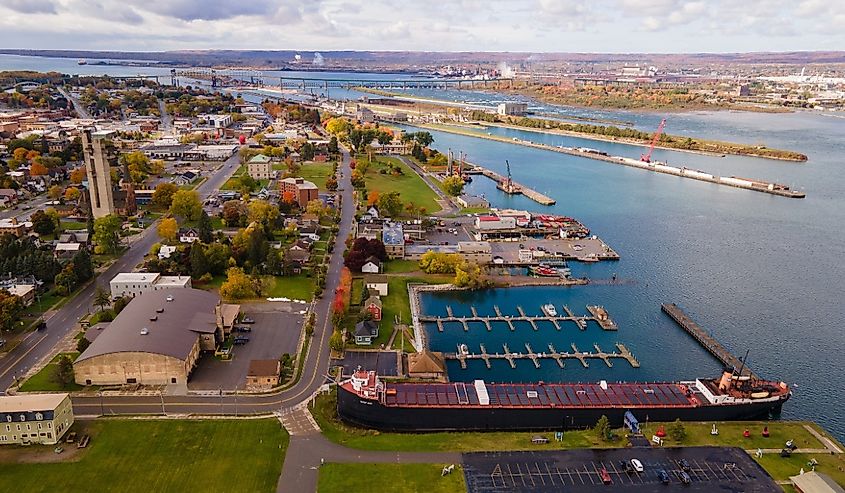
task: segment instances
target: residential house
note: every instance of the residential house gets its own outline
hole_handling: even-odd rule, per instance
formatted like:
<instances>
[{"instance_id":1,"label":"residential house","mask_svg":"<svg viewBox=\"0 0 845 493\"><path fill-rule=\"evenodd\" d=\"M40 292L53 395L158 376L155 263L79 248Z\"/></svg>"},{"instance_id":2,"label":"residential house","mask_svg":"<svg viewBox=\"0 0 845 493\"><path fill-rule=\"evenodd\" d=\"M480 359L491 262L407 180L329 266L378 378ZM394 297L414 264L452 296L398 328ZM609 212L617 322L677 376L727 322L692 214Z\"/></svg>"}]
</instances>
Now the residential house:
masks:
<instances>
[{"instance_id":1,"label":"residential house","mask_svg":"<svg viewBox=\"0 0 845 493\"><path fill-rule=\"evenodd\" d=\"M172 182L179 186L187 186L193 183L198 177L198 173L194 170L187 170L173 177Z\"/></svg>"},{"instance_id":2,"label":"residential house","mask_svg":"<svg viewBox=\"0 0 845 493\"><path fill-rule=\"evenodd\" d=\"M0 207L7 207L13 205L17 203L17 192L13 189L5 188L7 189L0 189Z\"/></svg>"},{"instance_id":3,"label":"residential house","mask_svg":"<svg viewBox=\"0 0 845 493\"><path fill-rule=\"evenodd\" d=\"M182 243L191 243L195 242L200 241L200 234L196 229L192 228L188 228L186 229L180 229L179 234L179 241Z\"/></svg>"},{"instance_id":4,"label":"residential house","mask_svg":"<svg viewBox=\"0 0 845 493\"><path fill-rule=\"evenodd\" d=\"M379 296L388 296L388 277L385 275L368 275L364 277L365 288L369 290L375 290Z\"/></svg>"},{"instance_id":5,"label":"residential house","mask_svg":"<svg viewBox=\"0 0 845 493\"><path fill-rule=\"evenodd\" d=\"M168 245L162 245L159 250L158 255L159 260L169 259L172 254L176 252L177 248L176 246Z\"/></svg>"},{"instance_id":6,"label":"residential house","mask_svg":"<svg viewBox=\"0 0 845 493\"><path fill-rule=\"evenodd\" d=\"M382 321L382 313L383 307L382 302L378 295L374 293L374 294L369 297L364 304L364 308L371 316L373 320L378 321Z\"/></svg>"},{"instance_id":7,"label":"residential house","mask_svg":"<svg viewBox=\"0 0 845 493\"><path fill-rule=\"evenodd\" d=\"M300 273L303 267L307 265L310 259L310 252L306 250L299 250L289 249L285 255L285 260L290 266L294 274Z\"/></svg>"},{"instance_id":8,"label":"residential house","mask_svg":"<svg viewBox=\"0 0 845 493\"><path fill-rule=\"evenodd\" d=\"M70 242L68 243L56 243L54 250L54 257L60 260L65 260L73 258L82 248L82 244L77 242Z\"/></svg>"},{"instance_id":9,"label":"residential house","mask_svg":"<svg viewBox=\"0 0 845 493\"><path fill-rule=\"evenodd\" d=\"M25 236L32 228L32 222L29 221L19 222L16 217L0 219L0 234L12 234L19 237Z\"/></svg>"},{"instance_id":10,"label":"residential house","mask_svg":"<svg viewBox=\"0 0 845 493\"><path fill-rule=\"evenodd\" d=\"M373 123L375 120L375 114L369 109L364 107L360 107L356 113L356 119L361 123Z\"/></svg>"},{"instance_id":11,"label":"residential house","mask_svg":"<svg viewBox=\"0 0 845 493\"><path fill-rule=\"evenodd\" d=\"M24 306L30 306L35 300L36 286L31 284L15 284L6 289L11 294L9 295L18 296Z\"/></svg>"},{"instance_id":12,"label":"residential house","mask_svg":"<svg viewBox=\"0 0 845 493\"><path fill-rule=\"evenodd\" d=\"M281 371L281 365L278 359L270 360L251 360L249 366L246 381L246 388L252 390L265 390L270 389L278 385Z\"/></svg>"},{"instance_id":13,"label":"residential house","mask_svg":"<svg viewBox=\"0 0 845 493\"><path fill-rule=\"evenodd\" d=\"M379 328L379 323L372 320L366 320L356 324L354 331L354 339L356 344L361 345L371 345L374 339L378 338Z\"/></svg>"},{"instance_id":14,"label":"residential house","mask_svg":"<svg viewBox=\"0 0 845 493\"><path fill-rule=\"evenodd\" d=\"M375 257L371 256L366 260L365 264L361 267L361 272L367 274L377 274L381 273L381 262Z\"/></svg>"},{"instance_id":15,"label":"residential house","mask_svg":"<svg viewBox=\"0 0 845 493\"><path fill-rule=\"evenodd\" d=\"M67 230L59 235L58 242L61 243L79 243L85 245L89 244L89 234L87 230Z\"/></svg>"}]
</instances>

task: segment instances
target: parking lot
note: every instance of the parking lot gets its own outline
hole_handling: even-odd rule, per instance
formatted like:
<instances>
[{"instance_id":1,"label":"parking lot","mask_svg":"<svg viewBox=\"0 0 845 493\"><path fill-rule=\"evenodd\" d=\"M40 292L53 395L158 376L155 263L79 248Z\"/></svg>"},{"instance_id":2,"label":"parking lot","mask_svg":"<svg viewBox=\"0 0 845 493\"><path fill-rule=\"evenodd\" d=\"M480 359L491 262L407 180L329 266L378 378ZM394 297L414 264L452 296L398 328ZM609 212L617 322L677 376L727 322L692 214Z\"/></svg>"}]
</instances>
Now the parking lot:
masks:
<instances>
[{"instance_id":1,"label":"parking lot","mask_svg":"<svg viewBox=\"0 0 845 493\"><path fill-rule=\"evenodd\" d=\"M467 453L463 457L468 493L594 491L625 491L650 492L664 491L668 488L682 488L686 491L758 492L778 492L783 491L750 456L739 448L689 447L685 448L645 448L596 450L583 449L567 451ZM685 486L680 479L681 468L678 463L682 459L688 460L691 483ZM637 458L643 465L643 472L625 471L622 463ZM664 486L657 473L662 469L669 473L670 483ZM602 469L606 470L610 479L609 485L602 478Z\"/></svg>"},{"instance_id":2,"label":"parking lot","mask_svg":"<svg viewBox=\"0 0 845 493\"><path fill-rule=\"evenodd\" d=\"M253 324L236 324L250 326L250 332L233 334L249 337L249 343L232 346L232 360L223 361L210 354L203 355L191 375L188 386L192 390L243 389L250 361L256 359L279 359L283 353L296 354L303 323L303 312L307 305L299 303L272 302L268 303L242 304L242 312L255 320Z\"/></svg>"}]
</instances>

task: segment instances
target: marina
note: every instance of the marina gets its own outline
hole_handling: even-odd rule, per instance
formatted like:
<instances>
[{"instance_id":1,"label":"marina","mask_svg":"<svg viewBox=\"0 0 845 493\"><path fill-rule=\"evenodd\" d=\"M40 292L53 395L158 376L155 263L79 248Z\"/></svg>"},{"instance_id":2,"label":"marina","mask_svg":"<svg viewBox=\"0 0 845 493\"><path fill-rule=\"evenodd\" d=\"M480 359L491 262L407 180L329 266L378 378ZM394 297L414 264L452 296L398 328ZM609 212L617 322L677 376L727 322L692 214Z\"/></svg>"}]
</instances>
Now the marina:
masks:
<instances>
[{"instance_id":1,"label":"marina","mask_svg":"<svg viewBox=\"0 0 845 493\"><path fill-rule=\"evenodd\" d=\"M470 323L483 323L488 331L493 331L492 322L506 323L510 331L516 331L515 321L529 323L534 332L539 330L538 322L547 322L552 324L557 331L563 330L561 322L571 322L582 331L587 329L587 321L595 321L603 330L617 330L617 327L604 308L593 305L586 307L593 316L577 316L566 304L562 307L565 315L559 315L552 303L540 306L543 315L528 315L521 306L517 306L518 315L505 315L498 306L492 307L496 315L488 316L479 315L476 306L470 306L471 316L456 316L451 306L446 306L447 316L419 316L418 321L424 323L435 323L439 332L444 332L446 323L459 323L465 332L470 330Z\"/></svg>"},{"instance_id":2,"label":"marina","mask_svg":"<svg viewBox=\"0 0 845 493\"><path fill-rule=\"evenodd\" d=\"M521 194L542 205L549 206L556 204L556 200L531 188L517 182L513 181L510 177L506 177L494 171L479 165L475 165L464 172L471 175L482 175L492 180L497 184L497 188L510 195L517 195Z\"/></svg>"},{"instance_id":3,"label":"marina","mask_svg":"<svg viewBox=\"0 0 845 493\"><path fill-rule=\"evenodd\" d=\"M541 367L541 360L552 359L561 369L565 368L565 359L575 359L585 368L589 368L589 359L598 359L603 361L609 368L613 367L612 359L625 359L632 368L640 368L640 363L623 343L615 343L617 351L609 352L604 351L597 343L593 344L594 352L581 351L574 342L570 344L572 352L562 352L557 350L553 344L548 343L548 352L536 353L528 342L524 343L525 352L513 352L506 343L502 345L503 352L489 353L484 344L480 344L480 353L470 353L467 344L459 344L456 353L448 353L443 356L447 359L459 361L462 369L467 369L467 360L482 360L488 369L492 368L491 360L506 360L512 369L516 369L516 360L530 360L537 370Z\"/></svg>"}]
</instances>

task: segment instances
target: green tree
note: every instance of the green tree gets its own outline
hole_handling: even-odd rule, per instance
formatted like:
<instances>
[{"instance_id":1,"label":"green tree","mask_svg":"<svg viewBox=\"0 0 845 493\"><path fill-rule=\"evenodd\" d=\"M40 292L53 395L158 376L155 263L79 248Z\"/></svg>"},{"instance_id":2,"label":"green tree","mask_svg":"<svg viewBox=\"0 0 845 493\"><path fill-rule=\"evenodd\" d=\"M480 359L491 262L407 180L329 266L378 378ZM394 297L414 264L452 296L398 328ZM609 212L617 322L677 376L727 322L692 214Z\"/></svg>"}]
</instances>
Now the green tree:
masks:
<instances>
[{"instance_id":1,"label":"green tree","mask_svg":"<svg viewBox=\"0 0 845 493\"><path fill-rule=\"evenodd\" d=\"M7 330L11 330L23 306L20 296L11 295L6 289L0 289L0 328Z\"/></svg>"},{"instance_id":2,"label":"green tree","mask_svg":"<svg viewBox=\"0 0 845 493\"><path fill-rule=\"evenodd\" d=\"M394 191L380 194L377 204L378 209L380 213L389 217L396 217L403 211L403 205L398 192Z\"/></svg>"},{"instance_id":3,"label":"green tree","mask_svg":"<svg viewBox=\"0 0 845 493\"><path fill-rule=\"evenodd\" d=\"M130 176L126 177L134 183L141 183L148 178L152 171L151 167L151 163L148 157L141 151L134 151L134 152L123 154L120 159L121 164L126 166L128 168Z\"/></svg>"},{"instance_id":4,"label":"green tree","mask_svg":"<svg viewBox=\"0 0 845 493\"><path fill-rule=\"evenodd\" d=\"M273 248L269 248L267 254L265 262L265 269L266 273L272 275L277 276L282 274L282 263L279 250Z\"/></svg>"},{"instance_id":5,"label":"green tree","mask_svg":"<svg viewBox=\"0 0 845 493\"><path fill-rule=\"evenodd\" d=\"M329 344L331 349L335 351L342 351L344 347L343 338L342 334L340 330L334 330L330 338Z\"/></svg>"},{"instance_id":6,"label":"green tree","mask_svg":"<svg viewBox=\"0 0 845 493\"><path fill-rule=\"evenodd\" d=\"M96 253L107 254L116 253L120 243L119 233L122 223L121 219L117 215L110 214L94 220L94 231L93 240L96 245L95 250Z\"/></svg>"},{"instance_id":7,"label":"green tree","mask_svg":"<svg viewBox=\"0 0 845 493\"><path fill-rule=\"evenodd\" d=\"M100 286L97 286L94 296L93 300L93 304L100 307L100 312L104 311L106 306L110 304L110 293Z\"/></svg>"},{"instance_id":8,"label":"green tree","mask_svg":"<svg viewBox=\"0 0 845 493\"><path fill-rule=\"evenodd\" d=\"M58 200L62 197L64 192L63 188L59 185L54 185L49 188L48 192L48 197L54 200Z\"/></svg>"},{"instance_id":9,"label":"green tree","mask_svg":"<svg viewBox=\"0 0 845 493\"><path fill-rule=\"evenodd\" d=\"M81 353L85 351L90 345L91 343L87 338L83 336L78 339L76 347L77 348L77 352Z\"/></svg>"},{"instance_id":10,"label":"green tree","mask_svg":"<svg viewBox=\"0 0 845 493\"><path fill-rule=\"evenodd\" d=\"M455 268L455 276L453 282L454 285L461 288L468 288L472 290L483 289L491 286L491 283L483 277L483 272L479 264L472 262L460 262Z\"/></svg>"},{"instance_id":11,"label":"green tree","mask_svg":"<svg viewBox=\"0 0 845 493\"><path fill-rule=\"evenodd\" d=\"M202 205L198 193L193 190L178 190L173 196L170 208L171 215L182 217L190 221L197 221L201 215Z\"/></svg>"},{"instance_id":12,"label":"green tree","mask_svg":"<svg viewBox=\"0 0 845 493\"><path fill-rule=\"evenodd\" d=\"M266 201L257 199L249 202L248 207L248 222L255 222L262 225L270 231L272 228L275 222L279 217L279 208Z\"/></svg>"},{"instance_id":13,"label":"green tree","mask_svg":"<svg viewBox=\"0 0 845 493\"><path fill-rule=\"evenodd\" d=\"M682 442L686 439L687 435L685 427L680 419L676 419L668 428L668 433L671 438L677 442Z\"/></svg>"},{"instance_id":14,"label":"green tree","mask_svg":"<svg viewBox=\"0 0 845 493\"><path fill-rule=\"evenodd\" d=\"M153 204L163 209L169 209L172 203L174 194L180 189L173 183L164 182L157 185L153 194L152 199Z\"/></svg>"},{"instance_id":15,"label":"green tree","mask_svg":"<svg viewBox=\"0 0 845 493\"><path fill-rule=\"evenodd\" d=\"M72 264L74 267L74 273L79 283L80 282L84 282L94 277L94 270L90 255L86 248L81 248L74 256L72 260Z\"/></svg>"},{"instance_id":16,"label":"green tree","mask_svg":"<svg viewBox=\"0 0 845 493\"><path fill-rule=\"evenodd\" d=\"M194 242L191 246L190 254L191 272L193 278L198 279L207 273L209 269L204 247L202 243L198 242Z\"/></svg>"},{"instance_id":17,"label":"green tree","mask_svg":"<svg viewBox=\"0 0 845 493\"><path fill-rule=\"evenodd\" d=\"M62 355L57 362L53 375L53 380L57 383L63 386L68 386L74 382L74 375L73 362L68 355Z\"/></svg>"},{"instance_id":18,"label":"green tree","mask_svg":"<svg viewBox=\"0 0 845 493\"><path fill-rule=\"evenodd\" d=\"M442 183L443 187L447 194L453 196L457 196L461 194L463 190L465 184L463 179L459 176L454 175L448 177L444 179Z\"/></svg>"},{"instance_id":19,"label":"green tree","mask_svg":"<svg viewBox=\"0 0 845 493\"><path fill-rule=\"evenodd\" d=\"M210 244L205 250L206 260L207 258L209 272L216 276L225 273L232 254L231 248L227 245L215 242Z\"/></svg>"},{"instance_id":20,"label":"green tree","mask_svg":"<svg viewBox=\"0 0 845 493\"><path fill-rule=\"evenodd\" d=\"M213 229L212 225L211 220L204 208L201 213L200 218L198 224L198 229L200 240L204 243L209 243L212 241Z\"/></svg>"},{"instance_id":21,"label":"green tree","mask_svg":"<svg viewBox=\"0 0 845 493\"><path fill-rule=\"evenodd\" d=\"M606 415L602 415L597 422L594 428L594 431L597 437L602 441L608 441L610 437L610 433L611 429L610 426L609 421Z\"/></svg>"},{"instance_id":22,"label":"green tree","mask_svg":"<svg viewBox=\"0 0 845 493\"><path fill-rule=\"evenodd\" d=\"M234 300L252 298L257 297L257 286L253 279L244 272L242 268L232 267L227 270L227 278L220 288L220 294L222 298Z\"/></svg>"},{"instance_id":23,"label":"green tree","mask_svg":"<svg viewBox=\"0 0 845 493\"><path fill-rule=\"evenodd\" d=\"M48 235L54 233L56 228L56 225L53 219L46 214L43 210L37 210L32 214L31 219L33 230L40 235Z\"/></svg>"}]
</instances>

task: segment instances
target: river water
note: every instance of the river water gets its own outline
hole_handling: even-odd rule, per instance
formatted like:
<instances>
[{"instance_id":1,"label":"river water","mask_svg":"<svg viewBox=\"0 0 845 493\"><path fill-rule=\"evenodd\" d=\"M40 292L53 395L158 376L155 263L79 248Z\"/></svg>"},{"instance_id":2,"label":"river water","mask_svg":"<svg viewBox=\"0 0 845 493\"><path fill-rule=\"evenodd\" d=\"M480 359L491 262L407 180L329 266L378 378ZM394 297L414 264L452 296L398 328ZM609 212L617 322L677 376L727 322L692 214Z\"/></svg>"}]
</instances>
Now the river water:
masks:
<instances>
[{"instance_id":1,"label":"river water","mask_svg":"<svg viewBox=\"0 0 845 493\"><path fill-rule=\"evenodd\" d=\"M527 341L535 351L545 351L548 343L565 352L573 341L581 350L591 350L594 343L609 351L617 341L627 345L643 365L634 370L623 360L616 360L612 369L595 359L587 370L571 360L563 371L548 360L537 371L529 361L519 362L516 371L502 363L489 370L480 363L463 370L450 364L451 379L485 378L492 381L633 379L642 380L714 377L720 365L660 311L660 303L675 302L738 356L750 350L749 365L763 377L787 381L796 388L794 397L784 408L784 417L815 419L841 439L845 438L845 418L837 411L845 391L842 350L845 345L843 290L845 275L845 166L842 161L845 121L840 114L807 113L773 114L730 112L700 112L668 115L667 132L764 145L804 152L810 159L804 164L740 157L717 157L657 150L654 158L719 174L758 178L784 183L807 192L807 199L791 199L648 172L543 150L434 131L436 149L467 152L469 160L503 173L508 159L515 179L557 199L556 206L544 207L522 197L508 197L498 192L490 181L478 176L468 190L484 194L494 205L571 215L580 219L623 257L619 262L588 265L572 264L574 275L607 280L615 273L624 283L570 288L528 288L426 296L423 301L424 312L445 314L447 304L457 313L468 313L471 303L482 313L497 305L506 313L516 313L517 305L534 314L542 303L566 304L578 314L585 314L585 304L603 304L619 325L619 332L605 332L592 324L583 332L568 324L558 333L549 325L537 331L522 326L512 333L502 324L489 333L480 325L466 333L456 325L441 333L429 328L431 347L452 353L462 341L475 352L482 341L492 353L505 344L520 352ZM0 69L57 70L72 73L150 74L152 68L77 66L74 60L0 56ZM639 158L641 147L510 130L490 128L491 133L552 144L585 146ZM629 122L644 130L656 128L661 114L559 108L531 102L540 111ZM493 104L507 98L482 93L416 92L420 95ZM340 74L335 77L368 77L360 74Z\"/></svg>"}]
</instances>

